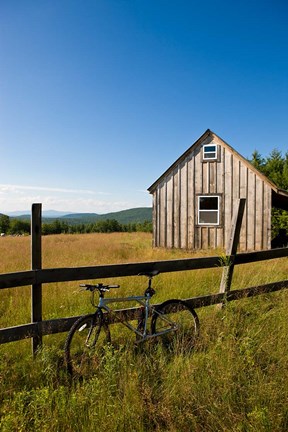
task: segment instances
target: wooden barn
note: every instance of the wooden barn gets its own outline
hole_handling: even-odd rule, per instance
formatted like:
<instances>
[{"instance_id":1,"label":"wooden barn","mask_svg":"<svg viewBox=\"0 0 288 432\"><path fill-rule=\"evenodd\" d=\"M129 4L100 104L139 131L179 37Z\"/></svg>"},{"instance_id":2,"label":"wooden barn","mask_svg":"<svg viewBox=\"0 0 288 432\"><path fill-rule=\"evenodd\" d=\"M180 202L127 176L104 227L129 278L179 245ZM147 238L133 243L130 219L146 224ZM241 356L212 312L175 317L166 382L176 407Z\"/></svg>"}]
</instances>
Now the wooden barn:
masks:
<instances>
[{"instance_id":1,"label":"wooden barn","mask_svg":"<svg viewBox=\"0 0 288 432\"><path fill-rule=\"evenodd\" d=\"M153 244L157 247L192 249L226 248L230 231L233 210L239 198L247 198L240 236L240 251L249 251L267 249L271 248L271 210L273 206L288 209L288 192L281 190L228 144L213 132L208 129L193 145L168 168L147 190L153 195Z\"/></svg>"}]
</instances>

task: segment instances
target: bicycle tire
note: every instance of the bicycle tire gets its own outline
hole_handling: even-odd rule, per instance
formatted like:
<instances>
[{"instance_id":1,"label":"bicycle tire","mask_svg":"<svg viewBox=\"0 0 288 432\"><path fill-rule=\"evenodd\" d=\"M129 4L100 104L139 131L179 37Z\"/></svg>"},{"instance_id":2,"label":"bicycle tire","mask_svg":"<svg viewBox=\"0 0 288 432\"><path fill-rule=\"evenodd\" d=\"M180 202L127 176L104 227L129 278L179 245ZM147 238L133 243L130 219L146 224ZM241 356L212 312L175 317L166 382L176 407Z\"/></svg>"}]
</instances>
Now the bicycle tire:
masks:
<instances>
[{"instance_id":1,"label":"bicycle tire","mask_svg":"<svg viewBox=\"0 0 288 432\"><path fill-rule=\"evenodd\" d=\"M66 368L70 376L77 377L82 377L90 375L99 367L103 353L103 345L111 341L110 333L108 325L103 321L103 312L99 309L96 313L83 316L76 321L71 328L66 339L64 348Z\"/></svg>"},{"instance_id":2,"label":"bicycle tire","mask_svg":"<svg viewBox=\"0 0 288 432\"><path fill-rule=\"evenodd\" d=\"M165 348L176 353L186 353L191 351L194 347L195 343L200 331L200 324L198 316L194 309L189 306L184 300L172 299L167 301L156 307L156 308L152 316L151 325L151 333L154 334L160 333L162 343ZM169 331L171 328L171 321L176 324L175 331Z\"/></svg>"}]
</instances>

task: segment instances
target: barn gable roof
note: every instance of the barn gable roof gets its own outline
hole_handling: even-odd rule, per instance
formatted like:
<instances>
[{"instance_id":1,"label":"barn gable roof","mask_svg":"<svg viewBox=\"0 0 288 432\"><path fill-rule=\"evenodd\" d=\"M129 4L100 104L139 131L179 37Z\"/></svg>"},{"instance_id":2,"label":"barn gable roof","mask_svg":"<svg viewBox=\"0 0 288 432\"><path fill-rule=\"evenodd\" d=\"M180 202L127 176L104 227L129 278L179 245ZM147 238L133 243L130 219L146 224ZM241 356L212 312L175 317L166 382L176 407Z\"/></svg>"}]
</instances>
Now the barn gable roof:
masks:
<instances>
[{"instance_id":1,"label":"barn gable roof","mask_svg":"<svg viewBox=\"0 0 288 432\"><path fill-rule=\"evenodd\" d=\"M208 129L174 162L148 189L149 193L153 193L156 188L161 181L183 161L193 150L199 146L210 136L215 137L220 141L222 145L228 149L245 164L247 165L249 169L255 172L255 174L268 184L274 193L273 193L275 205L288 210L288 192L279 188L269 179L262 173L258 170L245 158L241 155L233 148L226 142L215 133Z\"/></svg>"}]
</instances>

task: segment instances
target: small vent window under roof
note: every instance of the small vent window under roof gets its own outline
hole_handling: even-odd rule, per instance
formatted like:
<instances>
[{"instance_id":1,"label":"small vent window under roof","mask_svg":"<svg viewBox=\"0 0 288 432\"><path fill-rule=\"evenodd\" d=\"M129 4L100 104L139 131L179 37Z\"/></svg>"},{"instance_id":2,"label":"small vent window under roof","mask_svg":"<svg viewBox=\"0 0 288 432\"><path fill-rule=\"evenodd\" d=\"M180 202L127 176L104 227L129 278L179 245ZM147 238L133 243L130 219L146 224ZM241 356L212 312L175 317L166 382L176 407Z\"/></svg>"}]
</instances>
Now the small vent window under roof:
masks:
<instances>
[{"instance_id":1,"label":"small vent window under roof","mask_svg":"<svg viewBox=\"0 0 288 432\"><path fill-rule=\"evenodd\" d=\"M215 144L208 144L203 146L203 160L213 160L217 159L217 145Z\"/></svg>"}]
</instances>

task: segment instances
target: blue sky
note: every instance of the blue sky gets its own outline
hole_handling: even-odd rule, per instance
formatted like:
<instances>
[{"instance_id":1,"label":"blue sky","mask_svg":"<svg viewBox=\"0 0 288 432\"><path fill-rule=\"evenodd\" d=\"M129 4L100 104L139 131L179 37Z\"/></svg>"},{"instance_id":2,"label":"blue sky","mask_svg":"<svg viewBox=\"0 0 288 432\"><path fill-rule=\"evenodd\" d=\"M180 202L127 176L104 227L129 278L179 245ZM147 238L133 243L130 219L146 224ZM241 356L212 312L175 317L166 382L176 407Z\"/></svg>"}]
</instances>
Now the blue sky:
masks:
<instances>
[{"instance_id":1,"label":"blue sky","mask_svg":"<svg viewBox=\"0 0 288 432\"><path fill-rule=\"evenodd\" d=\"M97 0L0 0L0 213L30 209L33 202L41 202L44 210L52 209L67 211L104 213L129 208L151 205L151 197L145 190L209 127L245 157L250 157L255 148L265 157L276 147L284 154L288 149L287 127L288 99L288 57L287 53L288 31L288 3L283 0L233 2L229 1Z\"/></svg>"}]
</instances>

